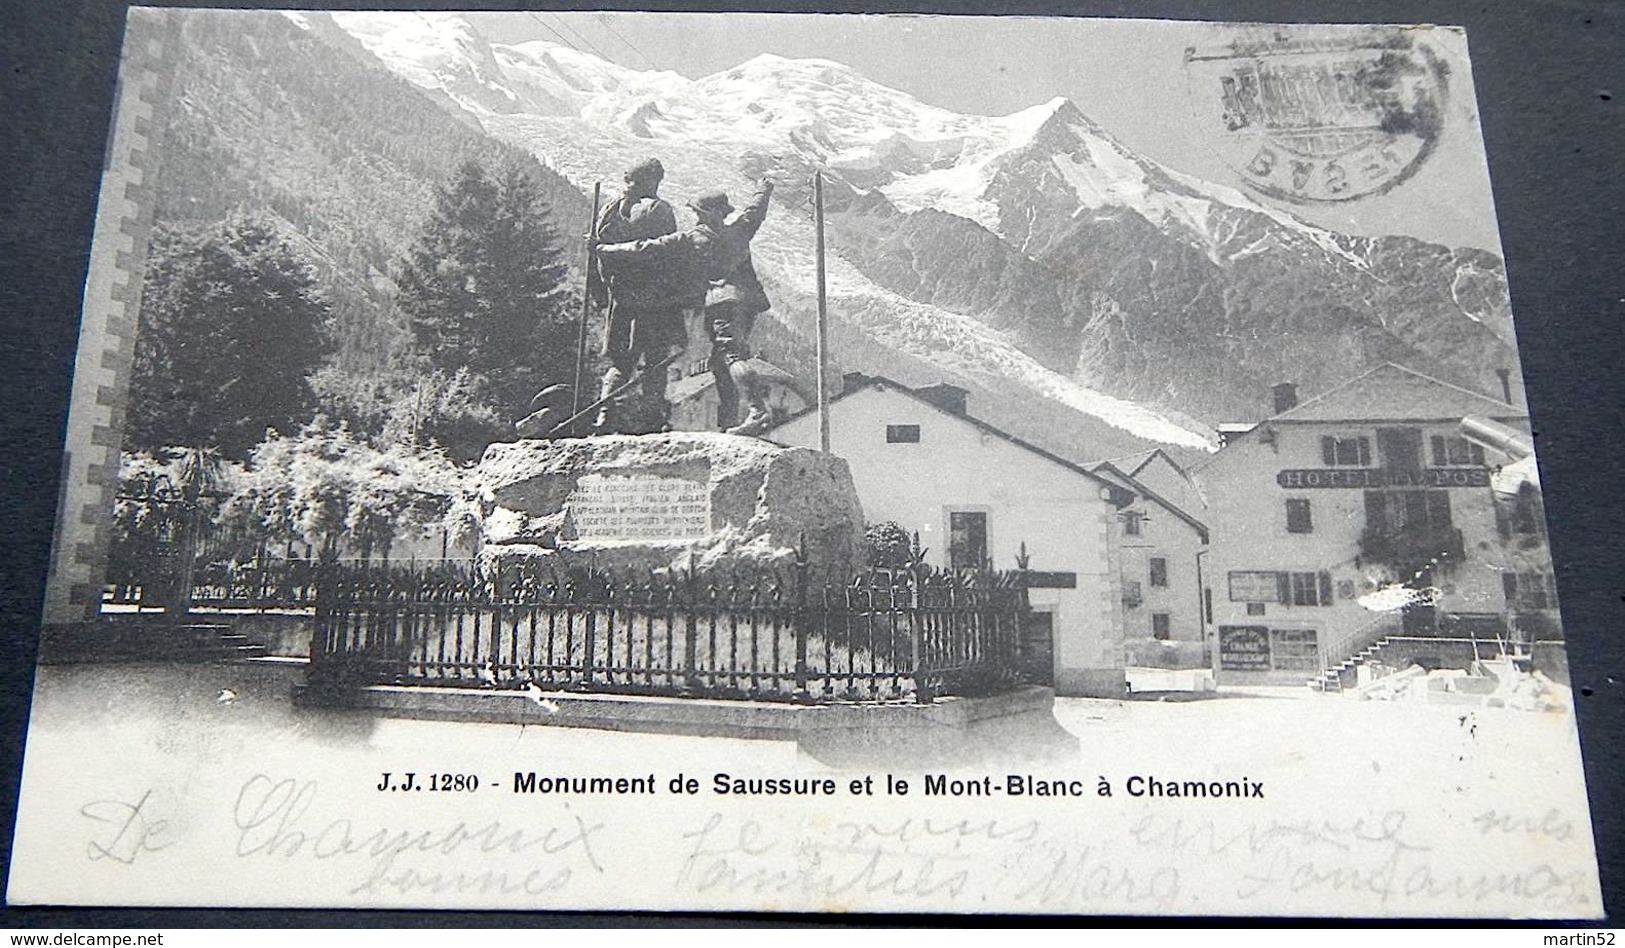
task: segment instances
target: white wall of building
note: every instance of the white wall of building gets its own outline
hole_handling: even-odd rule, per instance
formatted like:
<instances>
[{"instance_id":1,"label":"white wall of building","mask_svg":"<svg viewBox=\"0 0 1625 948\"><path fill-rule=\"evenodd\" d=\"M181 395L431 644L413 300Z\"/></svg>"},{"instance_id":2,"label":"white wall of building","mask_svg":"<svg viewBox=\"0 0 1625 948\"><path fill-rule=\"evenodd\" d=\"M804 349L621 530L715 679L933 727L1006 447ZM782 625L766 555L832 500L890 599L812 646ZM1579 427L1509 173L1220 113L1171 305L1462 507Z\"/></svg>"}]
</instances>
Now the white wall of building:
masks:
<instances>
[{"instance_id":1,"label":"white wall of building","mask_svg":"<svg viewBox=\"0 0 1625 948\"><path fill-rule=\"evenodd\" d=\"M1377 427L1419 427L1425 452L1432 436L1458 437L1458 422L1445 420L1317 421L1273 421L1237 439L1194 473L1209 501L1207 520L1213 545L1204 563L1205 580L1212 593L1214 626L1247 625L1315 631L1320 651L1335 650L1347 639L1369 638L1380 629L1398 629L1400 613L1370 609L1359 598L1404 578L1360 557L1360 537L1366 526L1365 489L1355 487L1295 488L1279 485L1276 475L1284 470L1338 470L1323 463L1321 437L1368 438L1373 455L1366 468L1379 468L1383 459L1377 456ZM1497 525L1493 494L1486 486L1447 487L1452 525L1462 532L1466 561L1436 574L1441 613L1505 613L1501 573L1503 545ZM1248 602L1230 597L1229 574L1233 571L1329 572L1333 597L1330 606L1264 602L1249 613ZM1288 530L1286 500L1307 500L1311 514L1312 531L1299 534ZM1271 680L1301 682L1315 675L1295 672L1270 675ZM1511 460L1489 451L1484 461L1491 467ZM1246 678L1218 669L1221 681ZM1434 468L1432 457L1424 453L1423 468Z\"/></svg>"},{"instance_id":2,"label":"white wall of building","mask_svg":"<svg viewBox=\"0 0 1625 948\"><path fill-rule=\"evenodd\" d=\"M1203 633L1198 555L1203 546L1198 530L1156 502L1139 497L1119 514L1117 527L1124 598L1124 637L1138 660L1131 663L1193 667L1193 659L1199 659ZM1164 637L1157 634L1157 615L1167 616L1168 630ZM1162 648L1170 653L1159 660L1153 644L1159 641L1170 643ZM1163 568L1154 570L1153 560L1161 560Z\"/></svg>"},{"instance_id":3,"label":"white wall of building","mask_svg":"<svg viewBox=\"0 0 1625 948\"><path fill-rule=\"evenodd\" d=\"M1104 483L899 390L873 383L831 404L831 451L847 460L869 523L895 521L908 531L917 531L930 563L947 566L950 514L955 511L981 511L987 513L987 547L995 569L1011 569L1024 542L1034 570L1076 572L1077 589L1033 589L1030 596L1036 610L1054 612L1055 680L1058 693L1118 696L1123 693L1123 642L1114 537L1119 528L1116 509L1103 494ZM820 423L812 412L771 431L770 439L788 445L818 447ZM888 443L888 426L919 425L918 443Z\"/></svg>"}]
</instances>

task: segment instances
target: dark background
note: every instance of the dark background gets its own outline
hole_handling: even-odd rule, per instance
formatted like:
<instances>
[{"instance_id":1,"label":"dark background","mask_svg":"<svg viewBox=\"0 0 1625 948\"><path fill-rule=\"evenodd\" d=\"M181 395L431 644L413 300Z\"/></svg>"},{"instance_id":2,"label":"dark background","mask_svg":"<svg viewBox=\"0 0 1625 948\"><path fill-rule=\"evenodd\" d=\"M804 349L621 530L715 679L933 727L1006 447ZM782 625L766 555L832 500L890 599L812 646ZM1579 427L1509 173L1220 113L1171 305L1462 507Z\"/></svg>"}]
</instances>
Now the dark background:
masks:
<instances>
[{"instance_id":1,"label":"dark background","mask_svg":"<svg viewBox=\"0 0 1625 948\"><path fill-rule=\"evenodd\" d=\"M1625 138L1618 95L1625 95L1625 3L1552 0L1488 3L1245 0L1046 3L1026 0L998 4L999 12L1276 22L1425 22L1466 26L1541 466L1609 921L1625 922L1625 767L1625 524L1620 451L1625 450L1625 260L1621 245ZM116 0L12 1L0 25L0 422L0 845L8 857L59 472L60 453L97 190L111 111L125 4ZM734 924L831 921L812 918L285 911L4 909L0 927L385 926L580 924ZM761 12L898 12L984 14L991 5L971 2L854 4L825 2L748 5ZM516 9L487 3L337 4L303 1L289 7ZM721 4L604 2L577 5L594 9L721 10ZM846 918L843 923L919 923L919 918Z\"/></svg>"}]
</instances>

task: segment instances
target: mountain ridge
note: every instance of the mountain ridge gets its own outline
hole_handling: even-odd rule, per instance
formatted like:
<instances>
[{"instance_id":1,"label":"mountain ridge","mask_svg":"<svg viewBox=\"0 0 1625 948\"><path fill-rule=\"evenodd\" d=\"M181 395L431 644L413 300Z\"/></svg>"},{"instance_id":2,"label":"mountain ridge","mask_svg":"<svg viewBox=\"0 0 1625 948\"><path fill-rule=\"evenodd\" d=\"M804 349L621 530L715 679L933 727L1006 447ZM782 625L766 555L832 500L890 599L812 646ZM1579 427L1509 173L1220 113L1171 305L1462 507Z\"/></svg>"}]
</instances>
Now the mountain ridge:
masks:
<instances>
[{"instance_id":1,"label":"mountain ridge","mask_svg":"<svg viewBox=\"0 0 1625 948\"><path fill-rule=\"evenodd\" d=\"M847 343L837 355L845 368L873 372L906 355L946 380L983 392L984 412L1023 436L1084 458L1160 443L1212 448L1215 424L1265 414L1271 384L1292 379L1308 394L1331 386L1375 361L1399 361L1457 384L1493 392L1493 368L1516 367L1503 269L1493 254L1396 238L1349 237L1309 224L1225 185L1203 181L1133 153L1064 97L1003 116L969 116L921 103L832 60L793 60L766 54L698 79L629 69L550 41L488 44L453 15L334 14L339 33L346 17L367 17L368 38L345 34L386 67L496 138L523 148L579 188L653 153L668 165L666 194L676 203L719 185L737 194L759 173L772 173L782 186L755 252L774 293L780 336L805 375L811 326L811 225L805 180L815 167L826 173L831 310ZM415 45L402 37L423 29L445 34ZM1058 414L1030 410L1041 401L1067 406Z\"/></svg>"}]
</instances>

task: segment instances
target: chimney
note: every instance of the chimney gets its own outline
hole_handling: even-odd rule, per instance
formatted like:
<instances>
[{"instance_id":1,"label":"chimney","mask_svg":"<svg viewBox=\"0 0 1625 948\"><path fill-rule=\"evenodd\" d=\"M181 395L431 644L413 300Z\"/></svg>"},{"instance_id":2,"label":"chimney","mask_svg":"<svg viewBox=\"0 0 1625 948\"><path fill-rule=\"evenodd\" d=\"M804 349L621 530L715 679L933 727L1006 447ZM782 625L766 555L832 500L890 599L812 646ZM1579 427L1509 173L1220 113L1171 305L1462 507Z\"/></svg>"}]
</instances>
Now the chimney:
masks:
<instances>
[{"instance_id":1,"label":"chimney","mask_svg":"<svg viewBox=\"0 0 1625 948\"><path fill-rule=\"evenodd\" d=\"M1510 379L1510 369L1502 367L1495 370L1500 382L1503 395L1503 401L1509 404L1513 403Z\"/></svg>"},{"instance_id":2,"label":"chimney","mask_svg":"<svg viewBox=\"0 0 1625 948\"><path fill-rule=\"evenodd\" d=\"M1274 414L1280 414L1293 408L1299 403L1295 383L1289 382L1282 382L1273 386Z\"/></svg>"},{"instance_id":3,"label":"chimney","mask_svg":"<svg viewBox=\"0 0 1625 948\"><path fill-rule=\"evenodd\" d=\"M966 415L968 390L956 386L944 383L935 385L913 389L916 395L937 407L956 415L962 416Z\"/></svg>"},{"instance_id":4,"label":"chimney","mask_svg":"<svg viewBox=\"0 0 1625 948\"><path fill-rule=\"evenodd\" d=\"M869 377L862 372L846 372L842 377L842 392L851 391L864 385L869 381Z\"/></svg>"}]
</instances>

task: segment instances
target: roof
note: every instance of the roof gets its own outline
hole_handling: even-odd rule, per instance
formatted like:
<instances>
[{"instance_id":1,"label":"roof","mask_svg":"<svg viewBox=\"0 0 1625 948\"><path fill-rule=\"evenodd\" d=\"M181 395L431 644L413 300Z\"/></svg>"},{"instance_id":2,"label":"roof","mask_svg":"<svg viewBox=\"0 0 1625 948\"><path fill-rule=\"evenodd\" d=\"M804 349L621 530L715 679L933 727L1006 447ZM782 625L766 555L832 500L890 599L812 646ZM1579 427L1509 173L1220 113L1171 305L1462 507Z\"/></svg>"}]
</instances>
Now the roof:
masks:
<instances>
[{"instance_id":1,"label":"roof","mask_svg":"<svg viewBox=\"0 0 1625 948\"><path fill-rule=\"evenodd\" d=\"M1185 474L1185 467L1170 456L1161 447L1109 459L1099 463L1108 464L1132 478L1136 477L1156 460L1159 456L1178 473Z\"/></svg>"},{"instance_id":2,"label":"roof","mask_svg":"<svg viewBox=\"0 0 1625 948\"><path fill-rule=\"evenodd\" d=\"M1092 469L1098 470L1101 466L1106 465L1130 477L1142 470L1159 452L1157 448L1103 460L1090 465Z\"/></svg>"},{"instance_id":3,"label":"roof","mask_svg":"<svg viewBox=\"0 0 1625 948\"><path fill-rule=\"evenodd\" d=\"M1148 500L1161 506L1197 531L1199 537L1203 543L1209 542L1209 533L1205 523L1192 516L1175 504L1165 499L1136 480L1131 474L1127 474L1112 461L1101 461L1092 465L1091 469L1113 479L1121 479L1123 486L1140 494ZM1141 469L1152 459L1148 457L1141 460ZM1138 454L1125 457L1138 459ZM1154 456L1158 451L1146 452Z\"/></svg>"},{"instance_id":4,"label":"roof","mask_svg":"<svg viewBox=\"0 0 1625 948\"><path fill-rule=\"evenodd\" d=\"M1085 467L1029 443L967 413L961 414L949 411L921 396L913 389L884 376L870 375L857 384L846 387L828 402L833 405L858 392L873 389L895 391L929 408L946 418L957 420L1079 474L1108 488L1112 493L1111 503L1120 507L1132 501L1134 491ZM817 411L818 405L814 404L805 410L787 418L767 431L766 435Z\"/></svg>"},{"instance_id":5,"label":"roof","mask_svg":"<svg viewBox=\"0 0 1625 948\"><path fill-rule=\"evenodd\" d=\"M1445 382L1393 363L1385 363L1367 372L1267 419L1275 423L1364 421L1369 420L1448 420L1473 415L1483 415L1495 418L1523 418L1526 414L1514 406L1489 396Z\"/></svg>"}]
</instances>

